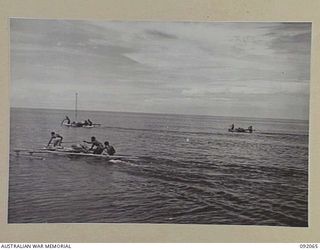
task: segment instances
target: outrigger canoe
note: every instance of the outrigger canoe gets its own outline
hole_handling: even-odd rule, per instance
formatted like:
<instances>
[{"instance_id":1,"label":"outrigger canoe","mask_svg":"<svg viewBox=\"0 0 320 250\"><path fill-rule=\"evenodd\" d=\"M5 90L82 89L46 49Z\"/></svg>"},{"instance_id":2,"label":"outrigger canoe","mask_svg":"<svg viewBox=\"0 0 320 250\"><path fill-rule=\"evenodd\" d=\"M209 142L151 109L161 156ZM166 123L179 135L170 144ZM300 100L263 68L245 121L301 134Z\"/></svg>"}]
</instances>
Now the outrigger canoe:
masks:
<instances>
[{"instance_id":1,"label":"outrigger canoe","mask_svg":"<svg viewBox=\"0 0 320 250\"><path fill-rule=\"evenodd\" d=\"M83 125L76 123L62 123L62 126L70 127L75 128L89 128L100 127L101 125L102 124L97 124L97 123L90 125Z\"/></svg>"},{"instance_id":2,"label":"outrigger canoe","mask_svg":"<svg viewBox=\"0 0 320 250\"><path fill-rule=\"evenodd\" d=\"M16 154L16 156L18 156L22 153L29 156L33 156L36 154L51 154L63 156L85 157L94 158L98 158L110 160L113 159L120 159L124 157L125 156L119 155L112 155L112 156L105 154L94 154L90 153L78 152L75 151L70 148L56 149L48 149L44 148L44 149L33 150L27 149L13 149Z\"/></svg>"},{"instance_id":3,"label":"outrigger canoe","mask_svg":"<svg viewBox=\"0 0 320 250\"><path fill-rule=\"evenodd\" d=\"M84 124L84 122L79 122L77 119L77 111L78 113L77 107L77 103L78 93L75 93L75 121L71 123L70 119L68 117L69 122L65 119L62 121L61 126L76 128L92 128L101 126L101 124L95 123L91 123Z\"/></svg>"},{"instance_id":4,"label":"outrigger canoe","mask_svg":"<svg viewBox=\"0 0 320 250\"><path fill-rule=\"evenodd\" d=\"M253 131L248 129L238 128L236 129L228 129L228 132L245 133L252 133Z\"/></svg>"}]
</instances>

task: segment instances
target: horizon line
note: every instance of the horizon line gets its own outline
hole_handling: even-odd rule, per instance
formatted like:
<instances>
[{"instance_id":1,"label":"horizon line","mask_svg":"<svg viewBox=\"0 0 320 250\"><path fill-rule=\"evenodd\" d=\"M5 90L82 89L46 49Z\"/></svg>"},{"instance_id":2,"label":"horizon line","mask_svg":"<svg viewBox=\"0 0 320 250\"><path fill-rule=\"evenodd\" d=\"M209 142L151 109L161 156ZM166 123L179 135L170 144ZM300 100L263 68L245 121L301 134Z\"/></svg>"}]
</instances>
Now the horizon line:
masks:
<instances>
[{"instance_id":1,"label":"horizon line","mask_svg":"<svg viewBox=\"0 0 320 250\"><path fill-rule=\"evenodd\" d=\"M240 118L245 118L264 119L272 119L276 120L277 119L284 120L288 120L305 121L309 122L309 117L308 119L288 118L267 117L258 117L238 116L234 116L218 115L198 114L193 114L173 113L165 113L157 112L153 113L149 112L133 111L120 111L100 110L93 110L79 109L76 111L84 111L89 112L87 111L100 112L119 113L126 113L145 114L150 114L167 115L171 115L190 116L196 116L215 117L221 117ZM25 107L11 106L10 109L12 108L21 109L50 110L54 110L71 111L76 112L72 109L54 108L46 108L36 107L38 108L32 107Z\"/></svg>"}]
</instances>

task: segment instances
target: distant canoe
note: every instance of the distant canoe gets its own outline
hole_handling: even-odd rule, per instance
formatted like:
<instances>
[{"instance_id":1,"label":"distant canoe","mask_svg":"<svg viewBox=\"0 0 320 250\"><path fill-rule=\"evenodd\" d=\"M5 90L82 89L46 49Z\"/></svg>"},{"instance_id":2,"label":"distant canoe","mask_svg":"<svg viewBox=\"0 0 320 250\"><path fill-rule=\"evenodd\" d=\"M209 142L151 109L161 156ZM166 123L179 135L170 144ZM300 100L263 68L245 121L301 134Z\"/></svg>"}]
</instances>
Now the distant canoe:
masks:
<instances>
[{"instance_id":1,"label":"distant canoe","mask_svg":"<svg viewBox=\"0 0 320 250\"><path fill-rule=\"evenodd\" d=\"M228 132L243 133L252 133L253 131L248 129L238 128L236 129L228 129Z\"/></svg>"},{"instance_id":2,"label":"distant canoe","mask_svg":"<svg viewBox=\"0 0 320 250\"><path fill-rule=\"evenodd\" d=\"M68 116L65 117L67 118L63 120L61 124L61 126L77 128L92 128L101 126L101 124L95 123L93 123L88 119L89 122L86 125L84 122L78 121L77 116L78 111L77 106L78 93L75 93L75 119L71 124L71 122Z\"/></svg>"},{"instance_id":3,"label":"distant canoe","mask_svg":"<svg viewBox=\"0 0 320 250\"><path fill-rule=\"evenodd\" d=\"M62 123L62 126L76 128L89 128L100 127L101 125L102 124L97 124L97 123L90 125L85 125L77 123Z\"/></svg>"}]
</instances>

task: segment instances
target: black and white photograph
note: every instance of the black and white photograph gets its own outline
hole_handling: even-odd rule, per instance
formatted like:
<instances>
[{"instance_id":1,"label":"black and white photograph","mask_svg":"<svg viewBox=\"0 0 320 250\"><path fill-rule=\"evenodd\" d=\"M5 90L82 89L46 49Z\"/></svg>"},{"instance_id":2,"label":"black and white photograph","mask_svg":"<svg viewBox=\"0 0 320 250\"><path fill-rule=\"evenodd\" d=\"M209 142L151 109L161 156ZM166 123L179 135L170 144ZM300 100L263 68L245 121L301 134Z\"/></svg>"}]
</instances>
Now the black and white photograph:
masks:
<instances>
[{"instance_id":1,"label":"black and white photograph","mask_svg":"<svg viewBox=\"0 0 320 250\"><path fill-rule=\"evenodd\" d=\"M239 22L111 21L10 18L10 147L8 203L8 223L127 223L237 225L296 227L308 227L309 161L309 117L310 71L312 22Z\"/></svg>"}]
</instances>

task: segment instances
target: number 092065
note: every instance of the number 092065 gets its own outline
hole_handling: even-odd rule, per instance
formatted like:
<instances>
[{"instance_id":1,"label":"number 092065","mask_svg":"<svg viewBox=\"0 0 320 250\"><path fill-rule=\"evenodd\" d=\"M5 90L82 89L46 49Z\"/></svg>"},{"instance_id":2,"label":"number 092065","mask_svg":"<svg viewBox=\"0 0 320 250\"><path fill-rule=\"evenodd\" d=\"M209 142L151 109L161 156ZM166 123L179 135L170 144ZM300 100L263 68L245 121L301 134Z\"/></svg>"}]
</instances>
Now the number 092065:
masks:
<instances>
[{"instance_id":1,"label":"number 092065","mask_svg":"<svg viewBox=\"0 0 320 250\"><path fill-rule=\"evenodd\" d=\"M300 244L300 248L305 249L318 249L318 244Z\"/></svg>"}]
</instances>

